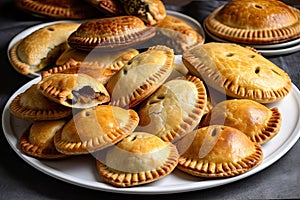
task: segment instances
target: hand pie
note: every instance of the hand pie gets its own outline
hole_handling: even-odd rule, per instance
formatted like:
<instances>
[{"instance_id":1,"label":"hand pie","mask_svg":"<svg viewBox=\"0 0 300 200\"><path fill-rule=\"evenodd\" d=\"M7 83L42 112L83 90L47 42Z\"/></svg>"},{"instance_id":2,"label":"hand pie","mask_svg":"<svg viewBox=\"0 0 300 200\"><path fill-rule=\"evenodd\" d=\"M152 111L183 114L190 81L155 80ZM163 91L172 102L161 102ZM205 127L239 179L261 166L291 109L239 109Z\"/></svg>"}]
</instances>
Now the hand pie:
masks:
<instances>
[{"instance_id":1,"label":"hand pie","mask_svg":"<svg viewBox=\"0 0 300 200\"><path fill-rule=\"evenodd\" d=\"M29 120L52 120L61 119L72 115L72 109L64 106L55 102L50 100L40 93L38 89L36 84L34 84L25 91L21 93L14 98L9 106L10 113L15 116L22 119Z\"/></svg>"},{"instance_id":2,"label":"hand pie","mask_svg":"<svg viewBox=\"0 0 300 200\"><path fill-rule=\"evenodd\" d=\"M185 22L182 20L174 16L168 15L160 22L160 23L156 25L156 29L157 31L156 36L152 39L155 43L168 46L169 47L173 49L174 49L175 54L179 54L181 55L184 50L187 49L192 46L198 44L203 44L204 42L204 38L194 29Z\"/></svg>"},{"instance_id":3,"label":"hand pie","mask_svg":"<svg viewBox=\"0 0 300 200\"><path fill-rule=\"evenodd\" d=\"M244 133L234 128L221 125L214 125L201 128L190 133L183 138L177 145L179 151L181 155L178 162L177 168L189 174L196 176L208 178L219 178L230 177L242 174L258 166L263 161L263 151L260 145L251 141Z\"/></svg>"},{"instance_id":4,"label":"hand pie","mask_svg":"<svg viewBox=\"0 0 300 200\"><path fill-rule=\"evenodd\" d=\"M103 85L95 79L87 75L83 74L62 74L56 73L58 74L52 74L45 76L42 80L37 83L37 87L40 92L48 98L60 104L68 107L77 108L86 108L109 102L110 97L106 89Z\"/></svg>"},{"instance_id":5,"label":"hand pie","mask_svg":"<svg viewBox=\"0 0 300 200\"><path fill-rule=\"evenodd\" d=\"M58 24L49 25L39 29L17 42L9 51L10 60L14 69L20 73L25 75L37 72L55 62L59 55L64 51L67 46L67 40L70 34L78 28L80 24L74 23L56 23Z\"/></svg>"},{"instance_id":6,"label":"hand pie","mask_svg":"<svg viewBox=\"0 0 300 200\"><path fill-rule=\"evenodd\" d=\"M177 164L179 155L175 146L171 143L162 141L159 137L145 132L134 132L112 147L108 150L105 159L95 157L97 158L96 162L99 176L106 182L118 187L128 187L140 185L156 181L171 173L175 168Z\"/></svg>"},{"instance_id":7,"label":"hand pie","mask_svg":"<svg viewBox=\"0 0 300 200\"><path fill-rule=\"evenodd\" d=\"M142 104L139 108L138 113L140 117L140 122L137 130L147 132L155 135L159 137L163 140L173 142L194 129L199 123L203 115L206 108L207 100L206 90L204 85L200 79L194 76L187 76L180 79L171 80L165 83Z\"/></svg>"},{"instance_id":8,"label":"hand pie","mask_svg":"<svg viewBox=\"0 0 300 200\"><path fill-rule=\"evenodd\" d=\"M65 53L67 59L69 56L69 60L58 66L42 72L42 78L50 74L56 73L73 74L79 73L86 74L94 78L103 84L106 84L109 78L117 72L136 55L139 54L137 50L132 49L124 52L117 52L106 54L104 53L98 56L94 55L80 54L81 51L73 51L68 57ZM73 57L78 60L83 60L81 61L77 61L73 59ZM66 60L64 59L61 55L62 60Z\"/></svg>"},{"instance_id":9,"label":"hand pie","mask_svg":"<svg viewBox=\"0 0 300 200\"><path fill-rule=\"evenodd\" d=\"M110 78L106 86L107 89L111 97L111 104L122 107L129 106L130 109L135 106L152 94L169 76L173 69L174 58L174 54L173 50L165 46L153 46L146 51L139 54L129 61L120 71Z\"/></svg>"},{"instance_id":10,"label":"hand pie","mask_svg":"<svg viewBox=\"0 0 300 200\"><path fill-rule=\"evenodd\" d=\"M103 51L117 51L128 48L133 47L133 46L144 42L152 38L155 34L155 28L151 27L147 27L141 19L137 17L133 16L125 15L127 16L120 16L103 18L99 18L87 21L82 23L78 29L69 36L68 40L68 44L73 48L82 50L87 51L94 49L99 49Z\"/></svg>"},{"instance_id":11,"label":"hand pie","mask_svg":"<svg viewBox=\"0 0 300 200\"><path fill-rule=\"evenodd\" d=\"M137 113L133 110L126 110L122 108L113 106L105 105L101 105L86 109L85 109L74 115L72 119L68 122L60 132L57 132L54 138L54 142L56 149L64 154L71 155L76 155L92 153L101 150L110 146L118 142L128 135L132 133L138 124L139 120Z\"/></svg>"},{"instance_id":12,"label":"hand pie","mask_svg":"<svg viewBox=\"0 0 300 200\"><path fill-rule=\"evenodd\" d=\"M17 0L15 3L18 8L22 10L35 16L42 17L58 19L84 19L99 16L99 14L96 9L80 0L62 0L64 1L58 0Z\"/></svg>"},{"instance_id":13,"label":"hand pie","mask_svg":"<svg viewBox=\"0 0 300 200\"><path fill-rule=\"evenodd\" d=\"M292 84L289 75L280 68L259 54L239 45L231 43L216 43L212 42L201 45L198 45L185 51L182 57L183 62L192 74L202 78L206 84L222 93L234 98L250 99L262 103L272 103L278 101L286 96L290 92Z\"/></svg>"},{"instance_id":14,"label":"hand pie","mask_svg":"<svg viewBox=\"0 0 300 200\"><path fill-rule=\"evenodd\" d=\"M109 15L112 16L117 16L126 15L126 14L125 10L123 6L119 0L84 0L88 3L93 6L97 9L104 13Z\"/></svg>"},{"instance_id":15,"label":"hand pie","mask_svg":"<svg viewBox=\"0 0 300 200\"><path fill-rule=\"evenodd\" d=\"M273 0L234 0L214 10L206 19L204 23L209 32L218 37L233 42L251 44L273 44L291 40L300 37L300 11L296 8L290 6L281 1Z\"/></svg>"},{"instance_id":16,"label":"hand pie","mask_svg":"<svg viewBox=\"0 0 300 200\"><path fill-rule=\"evenodd\" d=\"M275 136L279 132L281 125L281 115L277 107L269 108L257 102L251 100L243 99L234 99L232 100L227 100L219 103L212 108L212 109L204 119L202 125L202 126L206 126L216 124L228 126L238 129L247 135L252 141L260 144L264 144Z\"/></svg>"},{"instance_id":17,"label":"hand pie","mask_svg":"<svg viewBox=\"0 0 300 200\"><path fill-rule=\"evenodd\" d=\"M31 156L36 158L47 159L53 159L64 158L68 156L66 155L61 153L56 150L53 139L56 132L60 130L65 125L66 121L67 120L60 119L62 120L39 121L34 122L22 135L19 142L21 148L24 153Z\"/></svg>"}]
</instances>

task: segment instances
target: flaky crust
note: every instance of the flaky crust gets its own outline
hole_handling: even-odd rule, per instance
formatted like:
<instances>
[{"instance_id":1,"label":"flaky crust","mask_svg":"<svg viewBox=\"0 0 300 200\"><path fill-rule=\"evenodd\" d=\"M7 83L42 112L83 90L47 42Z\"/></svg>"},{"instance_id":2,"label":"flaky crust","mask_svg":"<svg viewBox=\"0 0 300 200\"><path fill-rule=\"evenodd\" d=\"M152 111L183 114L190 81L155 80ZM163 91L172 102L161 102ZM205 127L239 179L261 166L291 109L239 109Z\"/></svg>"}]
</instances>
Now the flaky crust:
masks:
<instances>
[{"instance_id":1,"label":"flaky crust","mask_svg":"<svg viewBox=\"0 0 300 200\"><path fill-rule=\"evenodd\" d=\"M210 126L201 128L190 133L191 136L187 137L187 139L183 138L182 144L176 146L181 145L184 149L186 145L190 145L186 151L180 156L177 168L189 174L196 176L208 178L226 177L230 177L242 174L252 169L260 164L263 159L263 151L260 145L251 141L246 135L237 129L221 125Z\"/></svg>"},{"instance_id":2,"label":"flaky crust","mask_svg":"<svg viewBox=\"0 0 300 200\"><path fill-rule=\"evenodd\" d=\"M202 122L201 126L206 126L216 124L228 126L238 129L244 133L254 142L261 144L263 144L267 142L277 135L281 127L282 120L281 115L277 107L269 108L257 102L251 100L243 99L234 99L221 102L214 106Z\"/></svg>"},{"instance_id":3,"label":"flaky crust","mask_svg":"<svg viewBox=\"0 0 300 200\"><path fill-rule=\"evenodd\" d=\"M198 45L185 51L182 58L183 62L191 73L203 79L206 84L227 95L234 98L241 98L254 100L261 103L270 103L275 102L285 97L290 92L292 84L291 80L288 74L280 68L265 58L261 55L239 45L232 43L216 43L213 42L202 45Z\"/></svg>"},{"instance_id":4,"label":"flaky crust","mask_svg":"<svg viewBox=\"0 0 300 200\"><path fill-rule=\"evenodd\" d=\"M49 25L39 29L30 34L26 37L17 42L9 51L10 59L15 70L22 74L28 74L39 71L48 65L54 63L60 54L64 51L67 46L66 43L68 38L70 34L78 28L80 24L74 23L56 23L58 24Z\"/></svg>"},{"instance_id":5,"label":"flaky crust","mask_svg":"<svg viewBox=\"0 0 300 200\"><path fill-rule=\"evenodd\" d=\"M143 52L136 56L117 73L109 79L106 87L111 97L111 104L116 106L125 107L127 106L131 108L137 105L152 94L169 76L173 69L174 58L174 54L173 50L165 46L156 46L150 47L147 51Z\"/></svg>"},{"instance_id":6,"label":"flaky crust","mask_svg":"<svg viewBox=\"0 0 300 200\"><path fill-rule=\"evenodd\" d=\"M273 44L291 40L300 36L300 12L298 9L291 7L280 1L274 0L271 1L267 0L237 0L229 2L225 5L218 8L209 15L204 22L206 27L209 32L218 37L232 42L252 44Z\"/></svg>"},{"instance_id":7,"label":"flaky crust","mask_svg":"<svg viewBox=\"0 0 300 200\"><path fill-rule=\"evenodd\" d=\"M200 121L203 115L207 105L207 95L205 87L201 80L194 76L188 75L185 77L179 78L167 82L160 86L161 87L147 99L139 108L138 113L141 119L139 125L138 130L151 133L159 137L165 141L173 142L194 129Z\"/></svg>"}]
</instances>

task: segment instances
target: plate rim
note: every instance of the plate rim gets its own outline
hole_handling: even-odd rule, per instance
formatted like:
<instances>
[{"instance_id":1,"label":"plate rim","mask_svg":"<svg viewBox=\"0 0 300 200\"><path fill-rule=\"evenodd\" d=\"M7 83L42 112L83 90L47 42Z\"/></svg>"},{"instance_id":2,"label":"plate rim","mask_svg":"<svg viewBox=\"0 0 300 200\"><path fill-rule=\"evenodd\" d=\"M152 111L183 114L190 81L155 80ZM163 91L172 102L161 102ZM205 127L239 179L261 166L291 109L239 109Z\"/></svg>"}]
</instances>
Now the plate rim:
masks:
<instances>
[{"instance_id":1,"label":"plate rim","mask_svg":"<svg viewBox=\"0 0 300 200\"><path fill-rule=\"evenodd\" d=\"M77 177L72 176L63 172L52 168L44 163L45 161L41 161L37 159L33 158L22 153L18 148L10 139L8 131L12 131L11 126L7 124L9 124L11 115L8 108L10 103L15 96L23 90L27 88L34 83L40 80L40 76L31 80L22 86L13 93L8 100L4 107L2 115L2 124L3 132L7 141L11 147L15 152L20 157L27 163L34 168L48 175L64 182L86 188L91 189L108 192L127 194L171 194L185 192L202 190L216 187L222 185L228 184L245 178L254 174L268 167L277 161L291 149L295 144L298 140L300 136L300 120L296 123L292 133L288 139L277 149L272 154L277 153L273 156L267 158L269 159L264 159L263 163L255 168L243 174L236 176L223 179L211 180L205 180L205 186L201 185L204 183L201 181L197 182L193 182L190 184L181 185L179 190L177 185L173 185L168 188L156 186L142 186L138 187L122 188L117 188L109 185L103 182L96 182L89 180L84 180ZM292 85L291 93L288 95L293 95L294 100L295 100L299 103L298 112L298 116L300 111L300 92L298 88L293 84ZM14 137L14 134L10 137Z\"/></svg>"},{"instance_id":2,"label":"plate rim","mask_svg":"<svg viewBox=\"0 0 300 200\"><path fill-rule=\"evenodd\" d=\"M204 23L203 28L204 30L207 35L218 42L229 43L234 43L239 44L245 46L250 46L254 48L265 56L271 56L282 55L292 53L294 53L300 50L300 37L296 39L289 41L285 43L275 44L271 48L271 45L267 45L243 44L235 42L234 42L220 38L214 35L210 32L209 32ZM287 44L288 45L283 45L283 44Z\"/></svg>"}]
</instances>

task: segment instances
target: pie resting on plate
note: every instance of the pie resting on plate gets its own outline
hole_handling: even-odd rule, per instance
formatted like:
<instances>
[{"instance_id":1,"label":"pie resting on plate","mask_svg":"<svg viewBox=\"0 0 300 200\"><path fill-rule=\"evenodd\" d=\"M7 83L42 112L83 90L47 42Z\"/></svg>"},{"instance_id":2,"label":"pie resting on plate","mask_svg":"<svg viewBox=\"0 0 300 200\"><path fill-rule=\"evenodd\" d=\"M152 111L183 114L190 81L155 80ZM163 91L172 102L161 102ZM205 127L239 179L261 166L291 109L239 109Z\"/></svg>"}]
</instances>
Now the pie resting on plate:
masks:
<instances>
[{"instance_id":1,"label":"pie resting on plate","mask_svg":"<svg viewBox=\"0 0 300 200\"><path fill-rule=\"evenodd\" d=\"M177 168L189 174L196 176L208 178L217 178L230 177L242 174L258 166L263 161L263 151L260 145L252 141L242 132L234 128L222 125L213 125L201 128L187 134L177 145L179 151L181 155L178 162Z\"/></svg>"},{"instance_id":2,"label":"pie resting on plate","mask_svg":"<svg viewBox=\"0 0 300 200\"><path fill-rule=\"evenodd\" d=\"M178 162L179 155L175 145L169 142L165 142L155 135L144 132L134 132L109 149L104 157L99 152L100 156L96 156L96 163L99 176L106 182L118 187L128 187L140 185L156 181L170 174L175 168Z\"/></svg>"},{"instance_id":3,"label":"pie resting on plate","mask_svg":"<svg viewBox=\"0 0 300 200\"><path fill-rule=\"evenodd\" d=\"M232 43L225 43L212 42L195 46L183 52L182 61L191 73L203 79L206 84L222 93L234 98L250 99L262 103L272 103L284 98L290 92L292 84L290 77L285 71L258 53L248 48Z\"/></svg>"},{"instance_id":4,"label":"pie resting on plate","mask_svg":"<svg viewBox=\"0 0 300 200\"><path fill-rule=\"evenodd\" d=\"M219 38L238 43L255 44L274 44L292 40L298 38L300 35L300 11L296 8L290 6L281 1L273 0L233 0L213 11L205 20L205 26L208 31Z\"/></svg>"}]
</instances>

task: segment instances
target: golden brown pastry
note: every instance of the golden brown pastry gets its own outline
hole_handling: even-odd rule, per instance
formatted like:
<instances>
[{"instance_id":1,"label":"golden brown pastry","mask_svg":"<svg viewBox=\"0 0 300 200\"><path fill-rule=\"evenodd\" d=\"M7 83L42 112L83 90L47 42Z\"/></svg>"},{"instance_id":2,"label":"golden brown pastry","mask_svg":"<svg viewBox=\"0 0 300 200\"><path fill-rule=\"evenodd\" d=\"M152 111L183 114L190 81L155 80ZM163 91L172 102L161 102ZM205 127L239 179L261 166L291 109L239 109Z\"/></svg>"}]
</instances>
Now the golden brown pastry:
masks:
<instances>
[{"instance_id":1,"label":"golden brown pastry","mask_svg":"<svg viewBox=\"0 0 300 200\"><path fill-rule=\"evenodd\" d=\"M198 45L187 50L183 53L182 60L192 74L202 78L206 84L222 93L234 98L250 99L262 103L270 103L275 102L285 97L290 92L292 84L291 80L288 74L280 68L259 54L239 45L231 43L218 43L213 42L200 45Z\"/></svg>"},{"instance_id":2,"label":"golden brown pastry","mask_svg":"<svg viewBox=\"0 0 300 200\"><path fill-rule=\"evenodd\" d=\"M55 133L61 129L62 129L66 122L66 120L62 119L61 120L39 121L34 122L22 135L19 141L22 152L33 157L41 159L55 159L68 157L68 155L63 154L57 151L54 145L54 140L53 140Z\"/></svg>"},{"instance_id":3,"label":"golden brown pastry","mask_svg":"<svg viewBox=\"0 0 300 200\"><path fill-rule=\"evenodd\" d=\"M128 48L146 41L153 37L155 34L155 29L152 27L147 27L141 19L137 17L133 16L129 16L120 16L103 18L99 18L87 21L82 23L80 27L73 33L69 36L68 41L69 45L73 48L82 50L89 51L96 48L97 49L105 51L117 51Z\"/></svg>"},{"instance_id":4,"label":"golden brown pastry","mask_svg":"<svg viewBox=\"0 0 300 200\"><path fill-rule=\"evenodd\" d=\"M152 94L169 76L172 72L174 60L174 54L173 50L165 46L158 46L160 45L151 47L146 51L139 54L129 61L120 71L110 78L106 86L107 89L111 97L111 104L118 106L131 108L137 105Z\"/></svg>"},{"instance_id":5,"label":"golden brown pastry","mask_svg":"<svg viewBox=\"0 0 300 200\"><path fill-rule=\"evenodd\" d=\"M228 126L238 129L247 135L252 141L260 144L264 144L275 136L279 132L281 125L282 120L281 115L277 107L269 108L259 103L252 100L242 99L233 99L221 102L214 106L208 114L203 121L202 126L206 126L216 124Z\"/></svg>"},{"instance_id":6,"label":"golden brown pastry","mask_svg":"<svg viewBox=\"0 0 300 200\"><path fill-rule=\"evenodd\" d=\"M133 15L138 17L142 19L144 23L150 26L156 25L157 24L165 18L166 14L166 9L162 0L133 0L135 1L129 0L121 0L120 2L122 3L126 13L129 15Z\"/></svg>"},{"instance_id":7,"label":"golden brown pastry","mask_svg":"<svg viewBox=\"0 0 300 200\"><path fill-rule=\"evenodd\" d=\"M111 16L115 16L126 15L126 14L125 10L123 6L119 0L84 0L88 3L93 6L97 9L104 13L105 13Z\"/></svg>"},{"instance_id":8,"label":"golden brown pastry","mask_svg":"<svg viewBox=\"0 0 300 200\"><path fill-rule=\"evenodd\" d=\"M37 87L40 92L45 96L50 99L60 104L68 107L77 108L86 108L109 102L110 97L104 85L95 79L85 74L62 74L58 73L56 74L52 74L45 76L42 80L37 83Z\"/></svg>"},{"instance_id":9,"label":"golden brown pastry","mask_svg":"<svg viewBox=\"0 0 300 200\"><path fill-rule=\"evenodd\" d=\"M157 31L156 35L153 39L154 43L165 45L173 49L174 49L175 54L179 54L181 55L184 50L194 45L204 43L204 39L198 32L185 22L182 20L174 16L168 15L166 15L166 16L161 22L156 25L156 29Z\"/></svg>"},{"instance_id":10,"label":"golden brown pastry","mask_svg":"<svg viewBox=\"0 0 300 200\"><path fill-rule=\"evenodd\" d=\"M252 141L242 132L237 129L231 127L220 125L214 125L201 128L190 133L183 138L184 139L177 144L178 149L181 154L177 167L179 169L194 176L209 178L219 178L236 176L244 173L258 166L263 161L263 151L260 145Z\"/></svg>"},{"instance_id":11,"label":"golden brown pastry","mask_svg":"<svg viewBox=\"0 0 300 200\"><path fill-rule=\"evenodd\" d=\"M99 158L96 161L98 174L105 182L118 187L130 187L145 184L156 181L170 174L175 168L177 164L179 155L175 145L169 142L164 142L157 136L144 132L134 132L125 138L110 149L107 152L105 159Z\"/></svg>"},{"instance_id":12,"label":"golden brown pastry","mask_svg":"<svg viewBox=\"0 0 300 200\"><path fill-rule=\"evenodd\" d=\"M26 90L15 97L10 104L9 107L10 112L15 116L22 119L29 120L54 120L64 118L70 116L72 113L72 109L57 103L49 99L40 93L37 88L35 83Z\"/></svg>"},{"instance_id":13,"label":"golden brown pastry","mask_svg":"<svg viewBox=\"0 0 300 200\"><path fill-rule=\"evenodd\" d=\"M61 65L52 68L47 71L42 71L42 78L50 74L58 73L71 74L75 74L79 73L86 74L92 77L100 82L100 83L105 84L107 83L108 79L116 73L135 56L139 53L137 50L132 49L127 51L122 52L118 52L103 54L96 56L90 55L84 54L80 54L81 51L74 51L68 55L64 54L67 57L60 59L65 61L65 58L70 57L68 61ZM72 58L74 57L78 60L84 60L82 61L77 61ZM88 56L84 58L84 55Z\"/></svg>"},{"instance_id":14,"label":"golden brown pastry","mask_svg":"<svg viewBox=\"0 0 300 200\"><path fill-rule=\"evenodd\" d=\"M60 19L84 19L93 17L100 16L96 9L80 0L24 0L16 0L15 3L17 7L23 11L24 11L35 16L42 17Z\"/></svg>"},{"instance_id":15,"label":"golden brown pastry","mask_svg":"<svg viewBox=\"0 0 300 200\"><path fill-rule=\"evenodd\" d=\"M72 155L88 154L97 151L101 150L110 146L118 142L124 138L128 135L132 133L138 124L139 120L137 113L133 110L126 110L122 108L114 106L105 105L101 105L86 109L85 109L74 115L72 119L68 122L60 132L57 132L54 138L54 143L57 150L63 154Z\"/></svg>"},{"instance_id":16,"label":"golden brown pastry","mask_svg":"<svg viewBox=\"0 0 300 200\"><path fill-rule=\"evenodd\" d=\"M25 75L33 73L39 71L49 65L55 62L59 55L64 51L67 46L67 40L70 34L78 28L80 24L76 23L58 23L43 27L33 32L13 45L9 52L11 62L14 69L20 73Z\"/></svg>"},{"instance_id":17,"label":"golden brown pastry","mask_svg":"<svg viewBox=\"0 0 300 200\"><path fill-rule=\"evenodd\" d=\"M294 39L300 37L300 11L296 8L290 6L281 1L275 0L234 0L218 8L210 14L204 22L206 27L209 32L218 37L232 42L252 44L269 44L278 43Z\"/></svg>"},{"instance_id":18,"label":"golden brown pastry","mask_svg":"<svg viewBox=\"0 0 300 200\"><path fill-rule=\"evenodd\" d=\"M207 103L207 96L205 87L201 80L194 76L185 76L187 77L178 78L167 82L160 86L161 87L147 99L139 108L138 113L140 117L140 122L137 130L147 132L155 135L166 141L174 142L187 133L193 130L199 123L204 113Z\"/></svg>"}]
</instances>

